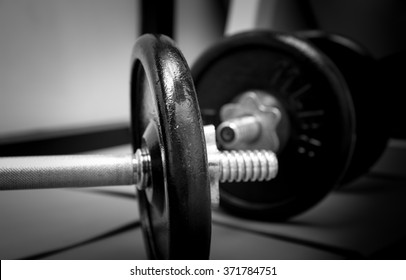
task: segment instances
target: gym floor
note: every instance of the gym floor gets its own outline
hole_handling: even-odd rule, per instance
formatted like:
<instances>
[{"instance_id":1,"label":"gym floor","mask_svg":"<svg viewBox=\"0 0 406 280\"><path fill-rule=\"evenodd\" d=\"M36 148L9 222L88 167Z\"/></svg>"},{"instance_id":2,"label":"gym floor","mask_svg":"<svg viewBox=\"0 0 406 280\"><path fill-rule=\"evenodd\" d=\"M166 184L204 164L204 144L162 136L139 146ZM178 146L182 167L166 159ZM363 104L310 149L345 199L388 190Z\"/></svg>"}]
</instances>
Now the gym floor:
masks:
<instances>
[{"instance_id":1,"label":"gym floor","mask_svg":"<svg viewBox=\"0 0 406 280\"><path fill-rule=\"evenodd\" d=\"M368 174L332 193L313 209L285 223L274 223L246 220L232 216L217 209L213 209L213 227L211 253L211 259L406 259L406 220L403 215L406 211L406 174L404 170L406 163L406 142L397 140L391 140L383 156ZM147 259L140 226L137 201L134 187L128 187L99 187L84 189L45 190L2 192L0 196L0 259ZM94 153L128 153L131 149L129 145L123 145L90 152Z\"/></svg>"}]
</instances>

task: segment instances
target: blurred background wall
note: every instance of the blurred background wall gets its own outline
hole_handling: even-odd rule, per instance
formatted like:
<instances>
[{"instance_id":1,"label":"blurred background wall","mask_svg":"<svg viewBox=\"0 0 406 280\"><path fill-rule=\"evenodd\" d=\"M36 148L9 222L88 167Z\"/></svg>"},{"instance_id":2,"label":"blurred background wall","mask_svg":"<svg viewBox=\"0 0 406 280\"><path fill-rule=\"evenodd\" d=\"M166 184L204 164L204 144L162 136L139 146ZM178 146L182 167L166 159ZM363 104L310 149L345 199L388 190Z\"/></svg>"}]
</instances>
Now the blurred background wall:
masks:
<instances>
[{"instance_id":1,"label":"blurred background wall","mask_svg":"<svg viewBox=\"0 0 406 280\"><path fill-rule=\"evenodd\" d=\"M136 0L75 0L71 1L59 0L0 0L0 135L48 129L57 129L123 121L127 121L129 108L128 98L130 60L132 48L136 35L137 24L136 15Z\"/></svg>"}]
</instances>

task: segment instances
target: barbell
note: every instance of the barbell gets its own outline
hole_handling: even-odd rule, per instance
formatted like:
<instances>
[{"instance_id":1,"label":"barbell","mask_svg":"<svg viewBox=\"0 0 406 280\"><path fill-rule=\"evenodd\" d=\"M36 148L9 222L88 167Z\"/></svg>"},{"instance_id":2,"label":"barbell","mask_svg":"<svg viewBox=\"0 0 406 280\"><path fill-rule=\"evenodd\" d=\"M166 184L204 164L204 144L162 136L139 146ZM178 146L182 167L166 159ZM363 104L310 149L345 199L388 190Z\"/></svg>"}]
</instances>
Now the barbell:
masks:
<instances>
[{"instance_id":1,"label":"barbell","mask_svg":"<svg viewBox=\"0 0 406 280\"><path fill-rule=\"evenodd\" d=\"M143 35L136 42L132 58L131 81L131 130L133 153L121 156L99 155L83 155L0 158L0 190L98 186L107 185L136 185L139 203L143 233L149 257L160 259L205 259L209 257L211 233L211 208L220 205L235 214L257 219L284 220L300 213L315 205L333 188L358 176L370 166L382 151L387 137L382 131L376 135L376 130L384 121L381 115L375 114L379 100L373 92L381 88L372 86L367 87L368 105L363 104L366 80L376 77L367 57L356 45L342 37L315 33L286 34L262 31L255 31L232 36L207 51L190 70L182 54L170 38L160 35ZM358 70L350 74L351 66Z\"/></svg>"},{"instance_id":2,"label":"barbell","mask_svg":"<svg viewBox=\"0 0 406 280\"><path fill-rule=\"evenodd\" d=\"M276 175L279 167L274 152L265 150L220 152L217 148L215 128L211 125L203 126L194 86L189 68L183 56L172 40L165 36L143 35L135 43L132 59L131 84L131 130L134 153L127 155L79 155L0 158L0 190L12 190L119 185L136 185L138 196L143 231L149 257L159 259L205 259L209 258L211 230L211 206L218 204L219 198L218 182L239 182L272 180Z\"/></svg>"}]
</instances>

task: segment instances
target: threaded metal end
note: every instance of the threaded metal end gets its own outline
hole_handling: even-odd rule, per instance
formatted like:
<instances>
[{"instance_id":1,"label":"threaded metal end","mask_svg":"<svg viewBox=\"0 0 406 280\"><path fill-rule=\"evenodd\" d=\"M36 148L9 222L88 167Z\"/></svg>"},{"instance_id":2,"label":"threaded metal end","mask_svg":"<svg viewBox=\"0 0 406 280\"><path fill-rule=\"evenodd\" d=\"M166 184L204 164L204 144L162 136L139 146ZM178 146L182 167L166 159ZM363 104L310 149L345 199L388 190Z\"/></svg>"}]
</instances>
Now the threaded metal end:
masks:
<instances>
[{"instance_id":1,"label":"threaded metal end","mask_svg":"<svg viewBox=\"0 0 406 280\"><path fill-rule=\"evenodd\" d=\"M245 116L228 120L227 120L219 125L217 129L217 138L222 145L227 148L233 147L234 145L244 143L249 143L257 139L261 133L261 125L258 119L254 116Z\"/></svg>"},{"instance_id":2,"label":"threaded metal end","mask_svg":"<svg viewBox=\"0 0 406 280\"><path fill-rule=\"evenodd\" d=\"M278 171L278 163L276 155L272 151L266 150L260 150L246 151L240 150L238 151L224 151L220 153L220 182L242 182L255 181L268 181L274 178Z\"/></svg>"}]
</instances>

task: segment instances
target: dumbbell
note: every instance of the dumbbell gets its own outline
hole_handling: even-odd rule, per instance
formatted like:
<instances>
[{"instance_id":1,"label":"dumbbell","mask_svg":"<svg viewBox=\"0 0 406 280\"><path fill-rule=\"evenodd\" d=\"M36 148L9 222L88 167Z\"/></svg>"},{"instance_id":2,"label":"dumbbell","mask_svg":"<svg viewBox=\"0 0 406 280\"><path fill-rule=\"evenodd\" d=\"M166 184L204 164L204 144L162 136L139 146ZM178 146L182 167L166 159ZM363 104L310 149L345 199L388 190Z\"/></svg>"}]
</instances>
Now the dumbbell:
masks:
<instances>
[{"instance_id":1,"label":"dumbbell","mask_svg":"<svg viewBox=\"0 0 406 280\"><path fill-rule=\"evenodd\" d=\"M168 37L155 35L143 35L136 41L132 58L131 83L131 121L133 154L119 156L101 155L79 155L0 158L0 190L10 190L121 185L136 185L138 196L143 233L149 257L159 259L205 259L209 257L211 230L211 207L217 205L219 197L218 181L241 182L270 180L277 175L278 164L275 154L271 151L262 150L221 152L217 149L215 129L212 125L203 126L194 86L189 68L182 54Z\"/></svg>"},{"instance_id":2,"label":"dumbbell","mask_svg":"<svg viewBox=\"0 0 406 280\"><path fill-rule=\"evenodd\" d=\"M314 206L333 189L351 181L367 171L384 150L388 136L386 129L386 106L382 97L383 89L379 84L380 78L375 61L360 45L343 36L314 31L289 34L266 31L250 31L226 38L205 52L192 67L192 72L204 123L211 123L217 127L218 143L221 149L271 149L277 154L279 165L278 177L269 182L246 183L243 187L229 182L220 184L220 205L232 213L250 218L280 221L299 214Z\"/></svg>"}]
</instances>

